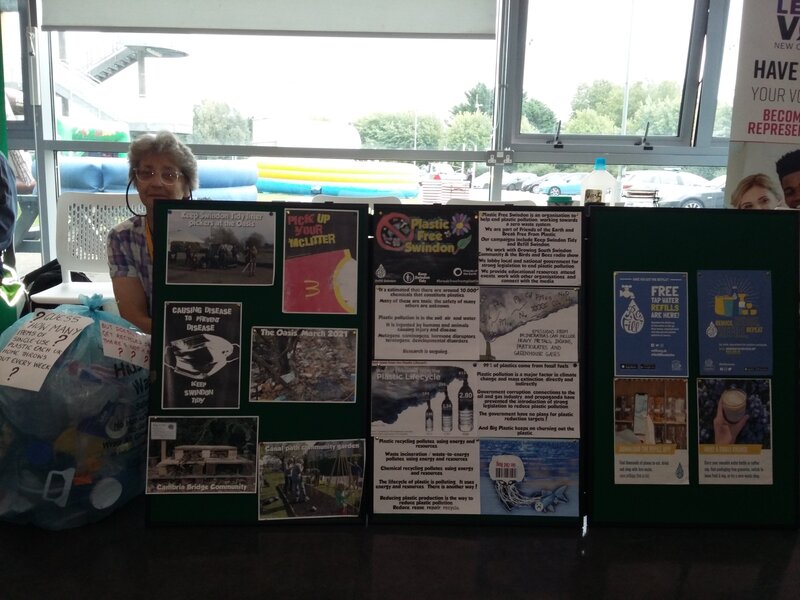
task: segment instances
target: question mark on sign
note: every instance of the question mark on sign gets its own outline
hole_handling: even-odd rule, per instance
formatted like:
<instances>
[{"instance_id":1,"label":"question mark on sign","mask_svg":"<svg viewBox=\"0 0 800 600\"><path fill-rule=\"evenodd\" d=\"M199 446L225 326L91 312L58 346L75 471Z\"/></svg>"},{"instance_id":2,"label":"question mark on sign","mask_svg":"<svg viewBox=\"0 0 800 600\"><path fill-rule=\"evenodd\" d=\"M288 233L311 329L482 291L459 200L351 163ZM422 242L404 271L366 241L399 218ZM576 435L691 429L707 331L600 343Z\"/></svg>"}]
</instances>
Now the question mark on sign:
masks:
<instances>
[{"instance_id":1,"label":"question mark on sign","mask_svg":"<svg viewBox=\"0 0 800 600\"><path fill-rule=\"evenodd\" d=\"M124 349L124 348L120 346L118 349L118 356L122 356Z\"/></svg>"},{"instance_id":2,"label":"question mark on sign","mask_svg":"<svg viewBox=\"0 0 800 600\"><path fill-rule=\"evenodd\" d=\"M135 350L131 350L131 359L134 359L136 356L136 352Z\"/></svg>"},{"instance_id":3,"label":"question mark on sign","mask_svg":"<svg viewBox=\"0 0 800 600\"><path fill-rule=\"evenodd\" d=\"M53 343L54 346L60 342L66 340L69 336L66 334L61 334L57 340Z\"/></svg>"},{"instance_id":4,"label":"question mark on sign","mask_svg":"<svg viewBox=\"0 0 800 600\"><path fill-rule=\"evenodd\" d=\"M19 372L20 368L17 366L15 366L11 371L11 372L7 378L7 381L11 379L10 378L18 372Z\"/></svg>"}]
</instances>

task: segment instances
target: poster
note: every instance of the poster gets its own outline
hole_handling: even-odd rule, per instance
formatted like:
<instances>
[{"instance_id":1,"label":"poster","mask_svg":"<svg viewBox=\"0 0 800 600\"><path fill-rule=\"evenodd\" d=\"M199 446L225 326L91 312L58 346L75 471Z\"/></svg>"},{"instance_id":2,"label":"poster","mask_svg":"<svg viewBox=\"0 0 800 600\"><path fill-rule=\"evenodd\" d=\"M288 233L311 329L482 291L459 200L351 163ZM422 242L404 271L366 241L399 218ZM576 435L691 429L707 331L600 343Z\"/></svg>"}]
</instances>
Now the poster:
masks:
<instances>
[{"instance_id":1,"label":"poster","mask_svg":"<svg viewBox=\"0 0 800 600\"><path fill-rule=\"evenodd\" d=\"M546 361L578 361L578 290L573 288L503 287L375 286L375 359L501 360Z\"/></svg>"},{"instance_id":2,"label":"poster","mask_svg":"<svg viewBox=\"0 0 800 600\"><path fill-rule=\"evenodd\" d=\"M687 325L688 295L686 273L664 273L618 272L614 274L615 314L615 376L667 376L688 377L688 329Z\"/></svg>"},{"instance_id":3,"label":"poster","mask_svg":"<svg viewBox=\"0 0 800 600\"><path fill-rule=\"evenodd\" d=\"M252 327L251 334L249 402L355 402L357 375L357 329L335 328Z\"/></svg>"},{"instance_id":4,"label":"poster","mask_svg":"<svg viewBox=\"0 0 800 600\"><path fill-rule=\"evenodd\" d=\"M168 214L166 282L175 285L274 285L274 271L275 214L271 212L254 211L206 210L171 210Z\"/></svg>"},{"instance_id":5,"label":"poster","mask_svg":"<svg viewBox=\"0 0 800 600\"><path fill-rule=\"evenodd\" d=\"M451 439L375 438L375 512L401 514L511 515L516 516L577 517L580 493L579 478L579 440L491 439L487 440Z\"/></svg>"},{"instance_id":6,"label":"poster","mask_svg":"<svg viewBox=\"0 0 800 600\"><path fill-rule=\"evenodd\" d=\"M378 437L405 435L416 437L428 436L441 437L578 437L580 430L579 407L579 371L577 363L480 363L460 362L448 363L375 362L372 368L372 407L371 434Z\"/></svg>"},{"instance_id":7,"label":"poster","mask_svg":"<svg viewBox=\"0 0 800 600\"><path fill-rule=\"evenodd\" d=\"M800 131L800 113L797 109L800 93L797 56L800 28L796 6L790 2L779 1L774 3L756 2L743 2L743 12L741 33L739 59L732 117L726 188L726 202L731 205L738 184L751 181L760 176L761 184L774 188L781 205L790 208L800 208L800 150L796 144Z\"/></svg>"},{"instance_id":8,"label":"poster","mask_svg":"<svg viewBox=\"0 0 800 600\"><path fill-rule=\"evenodd\" d=\"M621 378L614 381L613 417L614 429L614 484L632 484L689 485L689 455L688 451L689 427L687 396L688 385L686 379L668 378Z\"/></svg>"},{"instance_id":9,"label":"poster","mask_svg":"<svg viewBox=\"0 0 800 600\"><path fill-rule=\"evenodd\" d=\"M772 394L770 379L702 378L697 381L699 465L699 480L701 484L722 485L769 485L773 484L772 469Z\"/></svg>"},{"instance_id":10,"label":"poster","mask_svg":"<svg viewBox=\"0 0 800 600\"><path fill-rule=\"evenodd\" d=\"M361 511L366 457L364 439L347 439L277 442L260 442L259 447L259 500L258 519L263 520L276 520L302 518L358 517Z\"/></svg>"},{"instance_id":11,"label":"poster","mask_svg":"<svg viewBox=\"0 0 800 600\"><path fill-rule=\"evenodd\" d=\"M164 302L164 329L162 377L163 381L162 408L222 409L239 407L239 399L241 328L241 304L236 302L222 303L188 302Z\"/></svg>"},{"instance_id":12,"label":"poster","mask_svg":"<svg viewBox=\"0 0 800 600\"><path fill-rule=\"evenodd\" d=\"M256 490L256 452L258 421L257 417L210 417L206 416L178 417L151 416L149 424L146 494L254 494Z\"/></svg>"},{"instance_id":13,"label":"poster","mask_svg":"<svg viewBox=\"0 0 800 600\"><path fill-rule=\"evenodd\" d=\"M697 273L699 346L700 350L700 372L704 375L771 375L773 367L772 306L772 292L771 275L769 271L724 270L720 271L705 270Z\"/></svg>"},{"instance_id":14,"label":"poster","mask_svg":"<svg viewBox=\"0 0 800 600\"><path fill-rule=\"evenodd\" d=\"M358 212L354 210L316 209L287 209L285 215L283 313L296 313L355 314L357 310L358 264Z\"/></svg>"},{"instance_id":15,"label":"poster","mask_svg":"<svg viewBox=\"0 0 800 600\"><path fill-rule=\"evenodd\" d=\"M388 209L376 212L373 251L373 275L377 284L436 285L452 285L465 286L478 284L478 212L468 207L425 207L405 206L397 210Z\"/></svg>"},{"instance_id":16,"label":"poster","mask_svg":"<svg viewBox=\"0 0 800 600\"><path fill-rule=\"evenodd\" d=\"M564 211L543 212L537 211L487 211L480 212L480 284L485 285L517 285L532 282L542 285L565 286L579 286L581 282L581 213Z\"/></svg>"},{"instance_id":17,"label":"poster","mask_svg":"<svg viewBox=\"0 0 800 600\"><path fill-rule=\"evenodd\" d=\"M477 439L423 439L405 438L374 438L375 469L373 506L376 513L413 514L480 514L479 471L479 443Z\"/></svg>"},{"instance_id":18,"label":"poster","mask_svg":"<svg viewBox=\"0 0 800 600\"><path fill-rule=\"evenodd\" d=\"M579 440L517 440L494 439L480 441L481 469L480 480L481 514L534 514L547 517L577 517L579 513L580 481L579 474Z\"/></svg>"}]
</instances>

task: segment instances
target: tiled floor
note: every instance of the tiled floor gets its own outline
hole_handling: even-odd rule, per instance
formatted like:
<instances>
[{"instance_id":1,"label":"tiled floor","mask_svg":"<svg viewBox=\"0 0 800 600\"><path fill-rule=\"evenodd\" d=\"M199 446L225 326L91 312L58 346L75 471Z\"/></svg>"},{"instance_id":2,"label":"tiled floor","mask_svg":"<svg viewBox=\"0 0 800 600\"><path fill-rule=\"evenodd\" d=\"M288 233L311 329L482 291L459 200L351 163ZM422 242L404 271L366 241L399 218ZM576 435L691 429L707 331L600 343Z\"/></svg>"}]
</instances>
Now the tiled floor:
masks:
<instances>
[{"instance_id":1,"label":"tiled floor","mask_svg":"<svg viewBox=\"0 0 800 600\"><path fill-rule=\"evenodd\" d=\"M145 523L145 501L139 498L101 522L72 530L51 533L28 526L0 525L0 599L281 598L293 599L373 598L382 600L554 598L665 599L675 598L722 599L800 599L800 540L796 530L634 528L590 527L586 538L571 527L373 525L185 526L148 527Z\"/></svg>"}]
</instances>

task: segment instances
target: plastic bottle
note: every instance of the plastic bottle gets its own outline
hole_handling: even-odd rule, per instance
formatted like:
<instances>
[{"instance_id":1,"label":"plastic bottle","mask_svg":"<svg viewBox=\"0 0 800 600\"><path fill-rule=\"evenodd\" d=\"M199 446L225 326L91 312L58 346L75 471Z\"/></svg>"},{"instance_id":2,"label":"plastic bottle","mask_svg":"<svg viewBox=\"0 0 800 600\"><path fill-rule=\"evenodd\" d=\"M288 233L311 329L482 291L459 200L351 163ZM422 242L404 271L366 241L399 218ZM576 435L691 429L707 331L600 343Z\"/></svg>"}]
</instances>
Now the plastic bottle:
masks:
<instances>
[{"instance_id":1,"label":"plastic bottle","mask_svg":"<svg viewBox=\"0 0 800 600\"><path fill-rule=\"evenodd\" d=\"M449 396L447 384L442 384L443 389L445 396L441 408L441 423L443 432L451 432L453 427L453 406Z\"/></svg>"},{"instance_id":2,"label":"plastic bottle","mask_svg":"<svg viewBox=\"0 0 800 600\"><path fill-rule=\"evenodd\" d=\"M613 205L618 199L617 182L615 177L606 170L606 163L605 158L600 157L595 160L594 170L585 177L582 182L581 195L584 204L606 204Z\"/></svg>"},{"instance_id":3,"label":"plastic bottle","mask_svg":"<svg viewBox=\"0 0 800 600\"><path fill-rule=\"evenodd\" d=\"M432 408L430 402L430 395L426 393L426 397L427 407L425 413L425 431L429 433L433 432L434 422L434 417Z\"/></svg>"},{"instance_id":4,"label":"plastic bottle","mask_svg":"<svg viewBox=\"0 0 800 600\"><path fill-rule=\"evenodd\" d=\"M466 432L472 431L473 427L473 392L468 383L468 375L463 371L463 384L458 393L458 417L459 431Z\"/></svg>"}]
</instances>

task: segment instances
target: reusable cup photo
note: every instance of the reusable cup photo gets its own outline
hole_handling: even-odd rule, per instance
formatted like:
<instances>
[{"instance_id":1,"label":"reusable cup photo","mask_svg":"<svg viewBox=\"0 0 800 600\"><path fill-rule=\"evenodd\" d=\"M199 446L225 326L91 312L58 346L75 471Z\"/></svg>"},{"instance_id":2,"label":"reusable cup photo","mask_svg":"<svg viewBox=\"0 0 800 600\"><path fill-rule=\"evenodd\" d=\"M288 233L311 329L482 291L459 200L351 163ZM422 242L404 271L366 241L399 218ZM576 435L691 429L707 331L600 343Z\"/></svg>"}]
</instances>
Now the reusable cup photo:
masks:
<instances>
[{"instance_id":1,"label":"reusable cup photo","mask_svg":"<svg viewBox=\"0 0 800 600\"><path fill-rule=\"evenodd\" d=\"M726 420L730 423L734 424L739 422L746 415L747 401L747 397L745 392L739 389L732 388L724 390L719 400L722 404L723 414Z\"/></svg>"}]
</instances>

